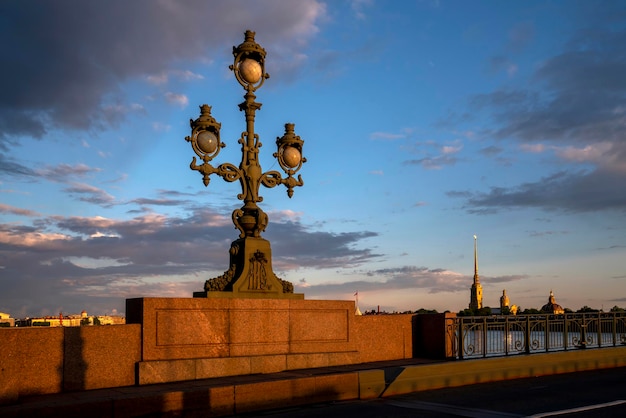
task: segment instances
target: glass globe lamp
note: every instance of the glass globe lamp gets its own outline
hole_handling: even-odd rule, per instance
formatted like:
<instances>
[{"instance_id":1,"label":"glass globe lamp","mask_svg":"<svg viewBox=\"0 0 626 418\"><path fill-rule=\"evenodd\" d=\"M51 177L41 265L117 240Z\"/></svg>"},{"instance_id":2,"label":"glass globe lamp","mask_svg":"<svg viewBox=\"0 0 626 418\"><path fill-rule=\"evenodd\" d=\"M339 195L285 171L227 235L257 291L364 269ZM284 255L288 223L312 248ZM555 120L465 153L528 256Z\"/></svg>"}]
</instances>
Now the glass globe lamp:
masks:
<instances>
[{"instance_id":1,"label":"glass globe lamp","mask_svg":"<svg viewBox=\"0 0 626 418\"><path fill-rule=\"evenodd\" d=\"M204 130L200 132L197 136L196 141L199 149L203 152L207 154L211 154L215 152L218 146L218 140L215 134L209 131Z\"/></svg>"},{"instance_id":2,"label":"glass globe lamp","mask_svg":"<svg viewBox=\"0 0 626 418\"><path fill-rule=\"evenodd\" d=\"M247 58L240 63L239 67L239 71L242 79L251 84L255 84L261 79L262 75L262 68L259 62L253 59Z\"/></svg>"},{"instance_id":3,"label":"glass globe lamp","mask_svg":"<svg viewBox=\"0 0 626 418\"><path fill-rule=\"evenodd\" d=\"M283 151L283 160L288 167L293 168L297 167L300 163L301 159L301 155L299 150L296 147L286 146Z\"/></svg>"}]
</instances>

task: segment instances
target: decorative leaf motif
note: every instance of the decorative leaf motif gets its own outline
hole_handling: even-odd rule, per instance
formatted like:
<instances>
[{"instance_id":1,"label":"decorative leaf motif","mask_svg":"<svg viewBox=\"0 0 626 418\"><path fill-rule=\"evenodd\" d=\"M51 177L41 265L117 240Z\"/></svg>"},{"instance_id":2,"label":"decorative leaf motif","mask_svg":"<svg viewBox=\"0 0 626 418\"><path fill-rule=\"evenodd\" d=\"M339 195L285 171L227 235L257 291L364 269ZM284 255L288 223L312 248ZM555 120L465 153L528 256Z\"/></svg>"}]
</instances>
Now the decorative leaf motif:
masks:
<instances>
[{"instance_id":1,"label":"decorative leaf motif","mask_svg":"<svg viewBox=\"0 0 626 418\"><path fill-rule=\"evenodd\" d=\"M218 175L222 177L225 181L230 182L236 181L242 177L242 171L232 164L228 163L224 163L218 166L216 171Z\"/></svg>"},{"instance_id":2,"label":"decorative leaf motif","mask_svg":"<svg viewBox=\"0 0 626 418\"><path fill-rule=\"evenodd\" d=\"M232 219L233 223L235 226L240 232L239 238L244 238L245 236L245 231L238 219L240 217L244 215L244 213L241 209L237 209L232 212Z\"/></svg>"},{"instance_id":3,"label":"decorative leaf motif","mask_svg":"<svg viewBox=\"0 0 626 418\"><path fill-rule=\"evenodd\" d=\"M264 173L261 177L261 183L265 186L269 188L271 188L275 187L283 182L281 174L277 171L271 171Z\"/></svg>"}]
</instances>

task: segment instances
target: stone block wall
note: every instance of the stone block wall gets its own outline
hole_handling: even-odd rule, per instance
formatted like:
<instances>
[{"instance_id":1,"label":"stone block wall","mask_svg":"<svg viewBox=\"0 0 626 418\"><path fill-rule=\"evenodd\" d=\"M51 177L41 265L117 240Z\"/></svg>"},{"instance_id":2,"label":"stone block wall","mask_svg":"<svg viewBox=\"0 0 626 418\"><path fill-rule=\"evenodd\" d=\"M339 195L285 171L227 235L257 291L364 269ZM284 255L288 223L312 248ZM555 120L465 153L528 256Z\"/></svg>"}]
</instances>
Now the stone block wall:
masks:
<instances>
[{"instance_id":1,"label":"stone block wall","mask_svg":"<svg viewBox=\"0 0 626 418\"><path fill-rule=\"evenodd\" d=\"M418 321L414 315L354 315L354 301L240 300L175 299L155 298L135 300L127 308L127 320L138 323L106 326L42 328L0 328L0 403L10 403L22 396L107 388L245 374L268 373L306 368L332 366L411 358L416 353L429 353L439 357L445 356L445 346L437 342L445 340L442 318L434 316L425 322ZM425 351L414 344L435 344ZM185 310L190 316L180 315Z\"/></svg>"},{"instance_id":2,"label":"stone block wall","mask_svg":"<svg viewBox=\"0 0 626 418\"><path fill-rule=\"evenodd\" d=\"M142 361L283 355L356 351L354 332L354 303L350 301L291 300L281 299L230 299L184 298L129 298L126 305L127 323L142 324Z\"/></svg>"},{"instance_id":3,"label":"stone block wall","mask_svg":"<svg viewBox=\"0 0 626 418\"><path fill-rule=\"evenodd\" d=\"M399 314L397 315L375 315L355 316L355 331L356 345L360 355L360 359L361 363L399 359L413 358L413 331L412 326L414 315L408 314Z\"/></svg>"},{"instance_id":4,"label":"stone block wall","mask_svg":"<svg viewBox=\"0 0 626 418\"><path fill-rule=\"evenodd\" d=\"M64 336L64 328L2 328L0 335L0 403L15 400L21 395L54 393L61 392L63 384Z\"/></svg>"},{"instance_id":5,"label":"stone block wall","mask_svg":"<svg viewBox=\"0 0 626 418\"><path fill-rule=\"evenodd\" d=\"M94 326L65 328L63 388L66 391L72 391L127 386L135 384L135 366L140 357L140 328L136 325L114 325L110 326Z\"/></svg>"},{"instance_id":6,"label":"stone block wall","mask_svg":"<svg viewBox=\"0 0 626 418\"><path fill-rule=\"evenodd\" d=\"M8 328L0 329L0 403L12 402L21 396L113 387L130 386L135 384L135 365L140 359L140 327L136 325L114 325L94 327Z\"/></svg>"}]
</instances>

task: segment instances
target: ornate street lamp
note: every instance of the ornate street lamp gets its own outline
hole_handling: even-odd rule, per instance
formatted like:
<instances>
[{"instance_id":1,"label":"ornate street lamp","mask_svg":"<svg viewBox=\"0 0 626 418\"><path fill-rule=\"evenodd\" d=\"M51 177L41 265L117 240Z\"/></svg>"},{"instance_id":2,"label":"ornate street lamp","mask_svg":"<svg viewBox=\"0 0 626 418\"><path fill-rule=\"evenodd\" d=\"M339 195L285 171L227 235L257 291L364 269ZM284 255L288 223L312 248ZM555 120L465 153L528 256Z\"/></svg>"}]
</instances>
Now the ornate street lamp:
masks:
<instances>
[{"instance_id":1,"label":"ornate street lamp","mask_svg":"<svg viewBox=\"0 0 626 418\"><path fill-rule=\"evenodd\" d=\"M206 281L204 292L194 292L194 297L270 297L303 298L303 294L294 294L292 284L277 277L272 270L270 242L260 237L268 223L268 216L256 204L264 199L259 194L260 184L272 188L281 184L286 186L288 197L292 197L294 187L304 185L301 176L293 177L307 160L302 155L303 141L294 133L294 123L285 123L285 134L276 140L277 150L273 155L287 175L286 179L277 171L263 172L259 162L259 150L262 145L254 129L255 113L263 105L255 101L255 93L270 76L265 71L265 60L266 52L254 39L255 33L247 29L244 42L233 49L234 62L230 67L239 83L245 89L244 102L238 105L240 110L245 112L246 128L238 141L241 145L242 159L239 168L230 163L223 163L215 167L210 163L225 145L220 138L220 125L211 114L211 107L205 104L200 107L200 116L195 120L190 120L191 135L185 138L191 145L196 155L203 161L199 164L194 156L189 168L202 173L204 186L208 186L211 174L216 174L228 182L240 181L242 191L237 197L244 202L242 207L233 211L232 218L234 225L240 232L239 238L230 245L230 267L223 275Z\"/></svg>"}]
</instances>

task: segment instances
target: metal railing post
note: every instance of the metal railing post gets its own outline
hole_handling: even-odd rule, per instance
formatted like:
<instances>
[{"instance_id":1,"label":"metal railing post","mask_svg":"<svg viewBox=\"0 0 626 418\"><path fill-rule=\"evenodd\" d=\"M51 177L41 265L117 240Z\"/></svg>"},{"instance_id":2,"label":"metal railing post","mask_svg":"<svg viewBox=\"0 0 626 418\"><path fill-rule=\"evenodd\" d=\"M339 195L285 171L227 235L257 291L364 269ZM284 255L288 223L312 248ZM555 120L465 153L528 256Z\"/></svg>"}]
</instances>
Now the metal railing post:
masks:
<instances>
[{"instance_id":1,"label":"metal railing post","mask_svg":"<svg viewBox=\"0 0 626 418\"><path fill-rule=\"evenodd\" d=\"M549 315L546 315L544 329L544 341L545 351L548 352L549 350L549 326L550 324L549 319Z\"/></svg>"},{"instance_id":2,"label":"metal railing post","mask_svg":"<svg viewBox=\"0 0 626 418\"><path fill-rule=\"evenodd\" d=\"M530 315L527 315L526 318L525 337L525 350L526 354L530 354Z\"/></svg>"},{"instance_id":3,"label":"metal railing post","mask_svg":"<svg viewBox=\"0 0 626 418\"><path fill-rule=\"evenodd\" d=\"M597 331L598 343L598 348L601 348L602 346L602 325L603 327L602 318L602 312L598 312L598 327Z\"/></svg>"},{"instance_id":4,"label":"metal railing post","mask_svg":"<svg viewBox=\"0 0 626 418\"><path fill-rule=\"evenodd\" d=\"M612 326L613 342L613 346L617 346L617 313L615 312L613 312Z\"/></svg>"},{"instance_id":5,"label":"metal railing post","mask_svg":"<svg viewBox=\"0 0 626 418\"><path fill-rule=\"evenodd\" d=\"M506 317L505 318L505 325L504 330L505 328L504 338L505 352L505 356L509 356L509 338L510 334L509 324L509 320L508 316Z\"/></svg>"},{"instance_id":6,"label":"metal railing post","mask_svg":"<svg viewBox=\"0 0 626 418\"><path fill-rule=\"evenodd\" d=\"M483 317L482 344L483 354L483 358L486 357L487 351L487 321L486 317Z\"/></svg>"},{"instance_id":7,"label":"metal railing post","mask_svg":"<svg viewBox=\"0 0 626 418\"><path fill-rule=\"evenodd\" d=\"M583 312L582 318L581 331L581 337L580 348L586 348L587 344L587 325L586 316Z\"/></svg>"},{"instance_id":8,"label":"metal railing post","mask_svg":"<svg viewBox=\"0 0 626 418\"><path fill-rule=\"evenodd\" d=\"M459 346L458 350L459 360L463 360L463 351L465 351L465 338L463 338L463 317L459 318L458 319L458 324L459 330L457 331L459 336Z\"/></svg>"},{"instance_id":9,"label":"metal railing post","mask_svg":"<svg viewBox=\"0 0 626 418\"><path fill-rule=\"evenodd\" d=\"M568 318L569 314L565 314L564 316L563 314L563 350L567 351L567 329L569 326L569 322Z\"/></svg>"}]
</instances>

